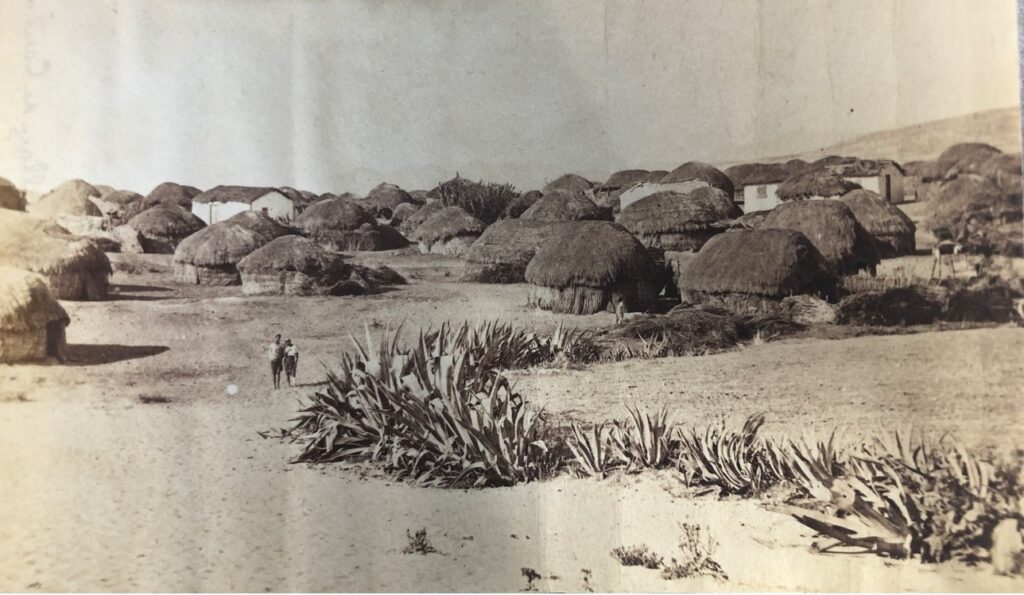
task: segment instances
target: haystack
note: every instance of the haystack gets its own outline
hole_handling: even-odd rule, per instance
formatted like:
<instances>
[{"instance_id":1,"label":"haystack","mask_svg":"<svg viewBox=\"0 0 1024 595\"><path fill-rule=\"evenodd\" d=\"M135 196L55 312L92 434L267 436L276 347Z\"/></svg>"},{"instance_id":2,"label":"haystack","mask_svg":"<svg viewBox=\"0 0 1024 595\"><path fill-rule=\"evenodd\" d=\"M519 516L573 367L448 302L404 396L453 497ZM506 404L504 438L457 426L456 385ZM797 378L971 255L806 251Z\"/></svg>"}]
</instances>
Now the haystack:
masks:
<instances>
[{"instance_id":1,"label":"haystack","mask_svg":"<svg viewBox=\"0 0 1024 595\"><path fill-rule=\"evenodd\" d=\"M173 266L176 279L179 283L213 285L235 285L242 282L236 265L244 257L278 237L294 234L295 230L282 225L260 211L246 211L204 228L182 240L174 252Z\"/></svg>"},{"instance_id":2,"label":"haystack","mask_svg":"<svg viewBox=\"0 0 1024 595\"><path fill-rule=\"evenodd\" d=\"M876 241L880 257L889 258L914 253L916 227L912 220L901 210L872 191L861 189L846 194L839 200L850 208L857 220Z\"/></svg>"},{"instance_id":3,"label":"haystack","mask_svg":"<svg viewBox=\"0 0 1024 595\"><path fill-rule=\"evenodd\" d=\"M70 322L70 318L51 293L44 278L37 274L13 267L0 265L0 363L11 363L41 360L51 356L63 361L66 343L65 328Z\"/></svg>"},{"instance_id":4,"label":"haystack","mask_svg":"<svg viewBox=\"0 0 1024 595\"><path fill-rule=\"evenodd\" d=\"M11 182L4 178L0 178L0 208L19 211L26 211L26 201L22 192Z\"/></svg>"},{"instance_id":5,"label":"haystack","mask_svg":"<svg viewBox=\"0 0 1024 595\"><path fill-rule=\"evenodd\" d=\"M28 208L34 214L46 217L55 217L59 215L101 217L102 213L92 200L100 197L100 192L94 187L81 179L73 179L63 183L49 192Z\"/></svg>"},{"instance_id":6,"label":"haystack","mask_svg":"<svg viewBox=\"0 0 1024 595\"><path fill-rule=\"evenodd\" d=\"M444 207L432 215L415 229L411 238L419 242L419 251L424 254L436 254L460 256L465 253L476 239L482 234L486 227L483 223L459 207Z\"/></svg>"},{"instance_id":7,"label":"haystack","mask_svg":"<svg viewBox=\"0 0 1024 595\"><path fill-rule=\"evenodd\" d=\"M722 305L737 313L778 311L782 298L802 294L833 296L838 280L824 258L804 235L796 231L775 229L741 230L712 237L694 257L687 262L678 279L678 290L685 301Z\"/></svg>"},{"instance_id":8,"label":"haystack","mask_svg":"<svg viewBox=\"0 0 1024 595\"><path fill-rule=\"evenodd\" d=\"M407 237L411 237L416 228L428 219L434 214L445 207L439 200L433 200L428 202L403 220L399 226L399 231Z\"/></svg>"},{"instance_id":9,"label":"haystack","mask_svg":"<svg viewBox=\"0 0 1024 595\"><path fill-rule=\"evenodd\" d=\"M576 174L567 173L552 181L544 186L543 191L545 195L557 190L561 190L571 193L583 193L593 188L593 183L585 178Z\"/></svg>"},{"instance_id":10,"label":"haystack","mask_svg":"<svg viewBox=\"0 0 1024 595\"><path fill-rule=\"evenodd\" d=\"M327 249L339 251L375 251L385 249L385 242L376 220L373 215L354 200L339 197L332 199L319 201L308 208L295 219L295 224Z\"/></svg>"},{"instance_id":11,"label":"haystack","mask_svg":"<svg viewBox=\"0 0 1024 595\"><path fill-rule=\"evenodd\" d=\"M205 227L205 223L192 213L178 206L171 204L160 204L145 210L132 218L126 223L139 233L143 249L147 253L173 254L179 243L187 237Z\"/></svg>"},{"instance_id":12,"label":"haystack","mask_svg":"<svg viewBox=\"0 0 1024 595\"><path fill-rule=\"evenodd\" d=\"M0 219L0 263L37 273L45 277L55 298L66 300L102 300L107 295L111 270L109 259L95 241L70 235L60 226L30 215L14 211L4 211Z\"/></svg>"},{"instance_id":13,"label":"haystack","mask_svg":"<svg viewBox=\"0 0 1024 595\"><path fill-rule=\"evenodd\" d=\"M504 219L489 226L484 232L470 247L466 254L466 259L469 263L464 280L473 282L494 283L525 283L525 270L530 261L544 242L554 236L557 231L558 223L521 219Z\"/></svg>"},{"instance_id":14,"label":"haystack","mask_svg":"<svg viewBox=\"0 0 1024 595\"><path fill-rule=\"evenodd\" d=\"M725 231L726 222L743 214L728 195L716 188L704 186L685 193L669 191L655 193L629 205L620 212L618 222L637 237L645 246L672 251L696 251L712 236Z\"/></svg>"},{"instance_id":15,"label":"haystack","mask_svg":"<svg viewBox=\"0 0 1024 595\"><path fill-rule=\"evenodd\" d=\"M513 199L507 206L502 214L502 218L510 219L519 217L536 202L543 197L543 193L538 190L530 190Z\"/></svg>"},{"instance_id":16,"label":"haystack","mask_svg":"<svg viewBox=\"0 0 1024 595\"><path fill-rule=\"evenodd\" d=\"M776 196L782 201L793 201L837 197L861 188L858 184L848 180L825 168L812 168L792 175L779 184L776 191Z\"/></svg>"},{"instance_id":17,"label":"haystack","mask_svg":"<svg viewBox=\"0 0 1024 595\"><path fill-rule=\"evenodd\" d=\"M785 203L778 206L763 220L761 229L787 229L800 232L811 242L838 275L853 274L861 270L873 271L880 260L874 240L859 222L850 208L842 202L835 200L814 200Z\"/></svg>"},{"instance_id":18,"label":"haystack","mask_svg":"<svg viewBox=\"0 0 1024 595\"><path fill-rule=\"evenodd\" d=\"M734 184L726 174L709 164L697 161L692 161L683 164L659 180L661 184L680 183L691 181L699 181L724 192L731 198L734 194Z\"/></svg>"},{"instance_id":19,"label":"haystack","mask_svg":"<svg viewBox=\"0 0 1024 595\"><path fill-rule=\"evenodd\" d=\"M371 190L364 200L365 205L375 214L380 217L389 218L397 206L403 203L410 203L414 201L411 196L399 186L385 182L380 184Z\"/></svg>"},{"instance_id":20,"label":"haystack","mask_svg":"<svg viewBox=\"0 0 1024 595\"><path fill-rule=\"evenodd\" d=\"M664 285L664 269L654 263L647 249L620 224L598 221L579 221L558 224L555 236L544 242L526 268L525 279L536 287L531 294L530 303L542 309L575 314L592 314L620 303L628 311L642 311L651 306Z\"/></svg>"},{"instance_id":21,"label":"haystack","mask_svg":"<svg viewBox=\"0 0 1024 595\"><path fill-rule=\"evenodd\" d=\"M603 220L610 221L612 218L610 209L599 206L582 194L559 190L549 191L521 214L519 218L541 221L562 221Z\"/></svg>"}]
</instances>

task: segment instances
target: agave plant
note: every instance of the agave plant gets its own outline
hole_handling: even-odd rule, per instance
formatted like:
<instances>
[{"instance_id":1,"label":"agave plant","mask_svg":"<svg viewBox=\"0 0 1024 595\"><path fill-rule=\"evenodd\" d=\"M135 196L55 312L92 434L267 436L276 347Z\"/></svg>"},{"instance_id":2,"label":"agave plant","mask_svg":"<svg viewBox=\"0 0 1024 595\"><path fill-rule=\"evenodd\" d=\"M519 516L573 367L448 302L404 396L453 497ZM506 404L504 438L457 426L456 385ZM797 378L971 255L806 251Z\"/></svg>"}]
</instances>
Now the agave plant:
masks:
<instances>
[{"instance_id":1,"label":"agave plant","mask_svg":"<svg viewBox=\"0 0 1024 595\"><path fill-rule=\"evenodd\" d=\"M663 405L653 416L635 406L627 406L630 416L627 425L616 423L616 430L613 434L613 440L632 465L637 467L658 468L666 466L669 462L670 446L669 442L674 431L674 425L668 422L668 411Z\"/></svg>"},{"instance_id":2,"label":"agave plant","mask_svg":"<svg viewBox=\"0 0 1024 595\"><path fill-rule=\"evenodd\" d=\"M764 423L764 414L757 414L748 418L739 432L727 429L723 426L709 426L703 434L694 429L689 432L680 432L680 445L679 466L688 482L720 486L727 493L747 494L761 492L783 477L777 449L765 447L764 443L757 440L758 431Z\"/></svg>"},{"instance_id":3,"label":"agave plant","mask_svg":"<svg viewBox=\"0 0 1024 595\"><path fill-rule=\"evenodd\" d=\"M603 423L595 424L589 432L584 431L577 422L572 422L570 426L571 434L567 444L581 470L588 475L598 477L605 477L610 469L621 457L621 453L616 452L613 444L611 427Z\"/></svg>"}]
</instances>

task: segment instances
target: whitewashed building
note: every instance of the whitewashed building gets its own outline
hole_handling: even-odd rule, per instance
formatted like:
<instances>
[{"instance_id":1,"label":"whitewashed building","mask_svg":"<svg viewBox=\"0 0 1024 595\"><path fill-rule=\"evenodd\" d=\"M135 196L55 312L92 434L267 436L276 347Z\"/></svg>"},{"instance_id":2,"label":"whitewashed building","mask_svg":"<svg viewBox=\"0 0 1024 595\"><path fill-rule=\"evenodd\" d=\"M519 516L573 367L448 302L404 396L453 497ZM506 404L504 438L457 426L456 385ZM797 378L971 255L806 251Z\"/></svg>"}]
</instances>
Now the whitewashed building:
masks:
<instances>
[{"instance_id":1,"label":"whitewashed building","mask_svg":"<svg viewBox=\"0 0 1024 595\"><path fill-rule=\"evenodd\" d=\"M273 218L281 220L291 220L296 214L296 206L294 200L275 188L264 187L226 186L221 185L203 192L192 199L192 212L209 225L227 219L236 214L247 211L261 211Z\"/></svg>"}]
</instances>

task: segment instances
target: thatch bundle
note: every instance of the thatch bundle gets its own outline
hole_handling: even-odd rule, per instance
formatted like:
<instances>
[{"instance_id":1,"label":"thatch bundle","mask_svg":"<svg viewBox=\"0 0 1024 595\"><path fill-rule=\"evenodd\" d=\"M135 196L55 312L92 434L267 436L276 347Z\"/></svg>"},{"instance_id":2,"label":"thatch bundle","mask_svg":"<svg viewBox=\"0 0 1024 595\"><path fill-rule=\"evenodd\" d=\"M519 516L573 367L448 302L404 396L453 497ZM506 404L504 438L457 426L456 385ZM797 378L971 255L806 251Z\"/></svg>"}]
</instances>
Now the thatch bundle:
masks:
<instances>
[{"instance_id":1,"label":"thatch bundle","mask_svg":"<svg viewBox=\"0 0 1024 595\"><path fill-rule=\"evenodd\" d=\"M518 218L535 203L544 196L540 190L531 190L522 194L509 202L502 215L502 218Z\"/></svg>"},{"instance_id":2,"label":"thatch bundle","mask_svg":"<svg viewBox=\"0 0 1024 595\"><path fill-rule=\"evenodd\" d=\"M434 214L445 207L439 200L433 200L428 202L403 220L399 226L399 231L407 237L411 237L416 228L428 219Z\"/></svg>"},{"instance_id":3,"label":"thatch bundle","mask_svg":"<svg viewBox=\"0 0 1024 595\"><path fill-rule=\"evenodd\" d=\"M44 278L37 274L13 267L0 265L0 363L10 363L42 360L49 356L63 359L66 340L65 329L70 322L70 318L51 293Z\"/></svg>"},{"instance_id":4,"label":"thatch bundle","mask_svg":"<svg viewBox=\"0 0 1024 595\"><path fill-rule=\"evenodd\" d=\"M698 181L723 191L730 197L734 194L734 184L726 174L709 164L697 161L691 161L679 166L660 180L661 184L678 183L693 181Z\"/></svg>"},{"instance_id":5,"label":"thatch bundle","mask_svg":"<svg viewBox=\"0 0 1024 595\"><path fill-rule=\"evenodd\" d=\"M409 195L413 203L417 205L422 205L427 203L431 198L429 190L421 190L415 190L409 191Z\"/></svg>"},{"instance_id":6,"label":"thatch bundle","mask_svg":"<svg viewBox=\"0 0 1024 595\"><path fill-rule=\"evenodd\" d=\"M582 193L593 188L593 183L585 178L576 174L567 173L552 181L544 186L543 191L545 195L555 191L559 190L575 194Z\"/></svg>"},{"instance_id":7,"label":"thatch bundle","mask_svg":"<svg viewBox=\"0 0 1024 595\"><path fill-rule=\"evenodd\" d=\"M305 209L295 220L295 224L312 238L328 249L339 251L374 251L386 249L385 241L375 217L354 200L340 197L335 199L322 200Z\"/></svg>"},{"instance_id":8,"label":"thatch bundle","mask_svg":"<svg viewBox=\"0 0 1024 595\"><path fill-rule=\"evenodd\" d=\"M645 246L674 251L696 251L712 236L725 230L725 222L741 215L741 211L732 200L731 196L716 188L703 186L686 193L667 191L655 193L629 205L620 212L618 222L637 237Z\"/></svg>"},{"instance_id":9,"label":"thatch bundle","mask_svg":"<svg viewBox=\"0 0 1024 595\"><path fill-rule=\"evenodd\" d=\"M557 233L558 223L520 219L505 219L490 225L484 232L470 247L466 254L466 259L469 263L464 280L476 282L495 283L525 283L525 269L541 245Z\"/></svg>"},{"instance_id":10,"label":"thatch bundle","mask_svg":"<svg viewBox=\"0 0 1024 595\"><path fill-rule=\"evenodd\" d=\"M261 212L247 211L204 228L182 240L174 252L173 266L176 279L181 283L213 285L233 285L241 283L236 265L242 258L278 237L295 233L295 231L281 224Z\"/></svg>"},{"instance_id":11,"label":"thatch bundle","mask_svg":"<svg viewBox=\"0 0 1024 595\"><path fill-rule=\"evenodd\" d=\"M413 202L413 198L403 189L396 185L384 182L380 184L371 190L363 201L368 208L373 212L385 217L389 217L396 207L403 203L409 203Z\"/></svg>"},{"instance_id":12,"label":"thatch bundle","mask_svg":"<svg viewBox=\"0 0 1024 595\"><path fill-rule=\"evenodd\" d=\"M969 174L982 175L982 169L986 161L995 156L1001 154L1000 150L987 144L970 142L956 144L951 146L941 153L936 162L943 179L951 179L960 175Z\"/></svg>"},{"instance_id":13,"label":"thatch bundle","mask_svg":"<svg viewBox=\"0 0 1024 595\"><path fill-rule=\"evenodd\" d=\"M806 294L832 296L836 290L838 279L823 257L809 240L799 232L777 229L759 229L755 230L741 230L712 237L685 266L679 275L678 288L681 296L688 301L721 304L738 313L749 311L772 311L778 309L780 299L793 295Z\"/></svg>"},{"instance_id":14,"label":"thatch bundle","mask_svg":"<svg viewBox=\"0 0 1024 595\"><path fill-rule=\"evenodd\" d=\"M889 258L914 253L916 225L903 211L872 191L861 189L846 194L839 200L849 207L857 220L875 240L880 257Z\"/></svg>"},{"instance_id":15,"label":"thatch bundle","mask_svg":"<svg viewBox=\"0 0 1024 595\"><path fill-rule=\"evenodd\" d=\"M776 196L783 201L793 201L817 198L839 197L847 193L860 188L860 186L825 168L812 168L792 175L780 183L776 191Z\"/></svg>"},{"instance_id":16,"label":"thatch bundle","mask_svg":"<svg viewBox=\"0 0 1024 595\"><path fill-rule=\"evenodd\" d=\"M422 223L418 225L412 235L413 239L419 242L419 251L424 254L460 255L464 254L485 229L486 225L459 207L450 206L441 208Z\"/></svg>"},{"instance_id":17,"label":"thatch bundle","mask_svg":"<svg viewBox=\"0 0 1024 595\"><path fill-rule=\"evenodd\" d=\"M542 221L612 220L611 213L609 209L597 205L583 194L559 190L549 191L521 214L519 218Z\"/></svg>"},{"instance_id":18,"label":"thatch bundle","mask_svg":"<svg viewBox=\"0 0 1024 595\"><path fill-rule=\"evenodd\" d=\"M0 177L0 209L6 209L20 211L26 211L26 201L23 193L11 182L4 178Z\"/></svg>"},{"instance_id":19,"label":"thatch bundle","mask_svg":"<svg viewBox=\"0 0 1024 595\"><path fill-rule=\"evenodd\" d=\"M132 217L126 224L138 231L145 253L154 253L173 254L177 246L183 239L205 227L205 223L191 212L172 204L158 204Z\"/></svg>"},{"instance_id":20,"label":"thatch bundle","mask_svg":"<svg viewBox=\"0 0 1024 595\"><path fill-rule=\"evenodd\" d=\"M75 179L66 181L52 190L30 206L29 210L34 214L47 217L55 217L59 215L82 216L102 216L102 212L91 200L100 197L100 192L90 184L80 179Z\"/></svg>"},{"instance_id":21,"label":"thatch bundle","mask_svg":"<svg viewBox=\"0 0 1024 595\"><path fill-rule=\"evenodd\" d=\"M859 222L849 207L837 200L813 200L784 203L772 210L761 225L761 229L786 229L800 232L811 242L838 275L852 274L862 270L873 271L880 260L875 241Z\"/></svg>"},{"instance_id":22,"label":"thatch bundle","mask_svg":"<svg viewBox=\"0 0 1024 595\"><path fill-rule=\"evenodd\" d=\"M628 311L646 310L654 301L664 285L665 269L656 264L645 247L622 226L612 222L594 221L577 221L558 224L555 235L541 246L527 267L524 278L535 286L530 302L540 308L557 312L580 314L592 314L619 303Z\"/></svg>"},{"instance_id":23,"label":"thatch bundle","mask_svg":"<svg viewBox=\"0 0 1024 595\"><path fill-rule=\"evenodd\" d=\"M12 266L40 274L47 279L51 292L57 299L72 300L102 300L107 295L111 270L109 259L96 242L90 239L72 236L59 226L29 215L13 211L4 211L0 218L0 264Z\"/></svg>"}]
</instances>

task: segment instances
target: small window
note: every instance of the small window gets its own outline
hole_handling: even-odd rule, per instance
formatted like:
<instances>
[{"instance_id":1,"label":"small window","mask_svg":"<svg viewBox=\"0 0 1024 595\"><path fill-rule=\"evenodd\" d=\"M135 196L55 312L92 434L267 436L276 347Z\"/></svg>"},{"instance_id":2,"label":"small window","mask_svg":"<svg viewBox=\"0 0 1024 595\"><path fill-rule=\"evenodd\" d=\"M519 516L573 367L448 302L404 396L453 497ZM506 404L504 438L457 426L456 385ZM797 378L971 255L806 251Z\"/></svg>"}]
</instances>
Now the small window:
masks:
<instances>
[{"instance_id":1,"label":"small window","mask_svg":"<svg viewBox=\"0 0 1024 595\"><path fill-rule=\"evenodd\" d=\"M269 215L269 212L268 207L263 207L261 210L263 214Z\"/></svg>"},{"instance_id":2,"label":"small window","mask_svg":"<svg viewBox=\"0 0 1024 595\"><path fill-rule=\"evenodd\" d=\"M762 199L767 199L767 185L759 185L757 188L757 198Z\"/></svg>"}]
</instances>

